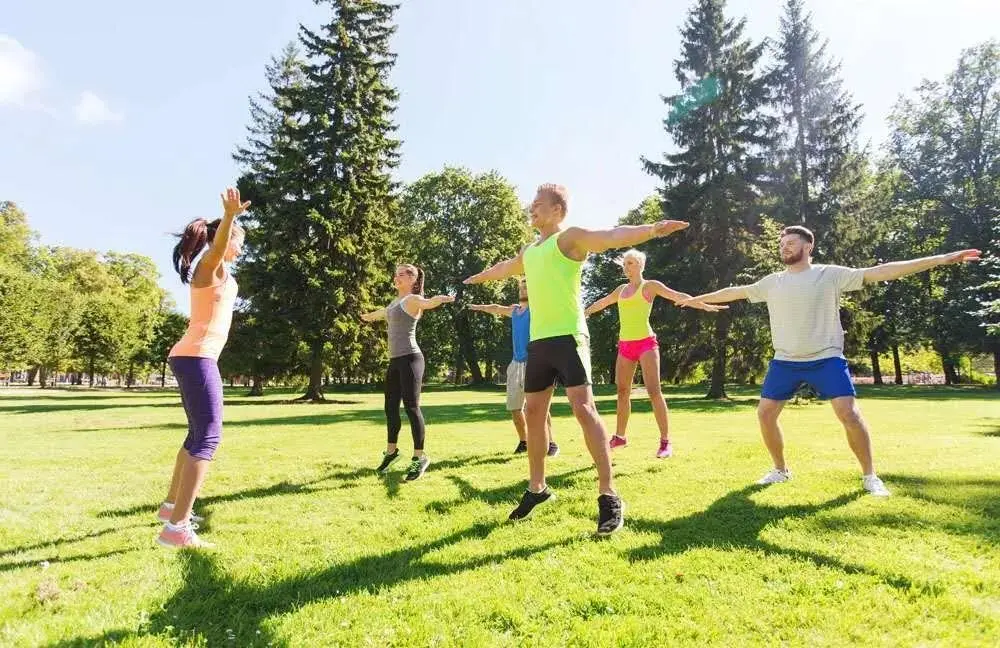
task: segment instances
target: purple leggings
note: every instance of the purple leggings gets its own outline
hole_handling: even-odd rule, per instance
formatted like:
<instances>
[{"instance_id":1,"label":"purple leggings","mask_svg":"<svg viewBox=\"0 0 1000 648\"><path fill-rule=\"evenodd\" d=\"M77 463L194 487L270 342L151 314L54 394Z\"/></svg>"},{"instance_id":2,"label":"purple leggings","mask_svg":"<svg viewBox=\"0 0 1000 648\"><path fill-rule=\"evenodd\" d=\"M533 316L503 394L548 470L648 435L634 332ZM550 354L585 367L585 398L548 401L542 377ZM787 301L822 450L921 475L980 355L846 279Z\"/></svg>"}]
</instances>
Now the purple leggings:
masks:
<instances>
[{"instance_id":1,"label":"purple leggings","mask_svg":"<svg viewBox=\"0 0 1000 648\"><path fill-rule=\"evenodd\" d=\"M184 408L188 419L188 434L182 446L192 457L211 461L221 440L223 413L223 384L216 360L212 358L178 356L169 358L170 367L178 383Z\"/></svg>"}]
</instances>

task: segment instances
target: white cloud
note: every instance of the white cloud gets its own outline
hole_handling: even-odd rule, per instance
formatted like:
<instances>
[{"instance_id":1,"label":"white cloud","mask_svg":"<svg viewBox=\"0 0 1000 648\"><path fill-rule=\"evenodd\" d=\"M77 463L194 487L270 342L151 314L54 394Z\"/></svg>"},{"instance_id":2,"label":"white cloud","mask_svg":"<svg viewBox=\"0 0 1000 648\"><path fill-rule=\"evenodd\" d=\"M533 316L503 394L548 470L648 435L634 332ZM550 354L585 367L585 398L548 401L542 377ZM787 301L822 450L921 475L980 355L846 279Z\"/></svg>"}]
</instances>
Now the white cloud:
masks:
<instances>
[{"instance_id":1,"label":"white cloud","mask_svg":"<svg viewBox=\"0 0 1000 648\"><path fill-rule=\"evenodd\" d=\"M45 86L44 76L39 57L10 36L0 34L0 105L10 105L27 108L41 108L37 93Z\"/></svg>"},{"instance_id":2,"label":"white cloud","mask_svg":"<svg viewBox=\"0 0 1000 648\"><path fill-rule=\"evenodd\" d=\"M78 122L86 124L97 124L101 123L121 121L124 117L123 113L111 109L107 102L91 91L84 91L81 95L77 103L74 108L74 113Z\"/></svg>"}]
</instances>

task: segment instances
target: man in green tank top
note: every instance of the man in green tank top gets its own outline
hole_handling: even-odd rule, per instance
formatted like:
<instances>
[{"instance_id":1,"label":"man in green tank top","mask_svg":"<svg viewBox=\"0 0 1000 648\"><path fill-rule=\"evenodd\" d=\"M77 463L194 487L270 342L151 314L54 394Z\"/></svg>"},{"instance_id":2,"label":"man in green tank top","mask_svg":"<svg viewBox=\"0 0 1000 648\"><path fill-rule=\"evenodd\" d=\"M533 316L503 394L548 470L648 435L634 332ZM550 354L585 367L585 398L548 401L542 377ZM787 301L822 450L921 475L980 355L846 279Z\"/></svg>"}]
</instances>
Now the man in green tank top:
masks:
<instances>
[{"instance_id":1,"label":"man in green tank top","mask_svg":"<svg viewBox=\"0 0 1000 648\"><path fill-rule=\"evenodd\" d=\"M591 387L589 345L589 336L581 300L582 267L589 253L629 247L687 228L688 222L666 220L642 226L621 226L605 230L590 230L578 227L565 227L564 221L568 211L568 192L562 185L547 184L540 186L530 209L531 225L540 234L536 240L523 248L516 257L499 263L465 280L468 285L524 274L530 287L529 306L532 314L525 381L528 456L530 473L529 485L519 505L510 515L511 520L525 518L535 506L553 496L545 482L546 422L556 379L564 385L575 416L582 428L588 449L597 467L599 479L598 518L598 535L607 535L621 528L623 504L614 487L607 432L596 408Z\"/></svg>"}]
</instances>

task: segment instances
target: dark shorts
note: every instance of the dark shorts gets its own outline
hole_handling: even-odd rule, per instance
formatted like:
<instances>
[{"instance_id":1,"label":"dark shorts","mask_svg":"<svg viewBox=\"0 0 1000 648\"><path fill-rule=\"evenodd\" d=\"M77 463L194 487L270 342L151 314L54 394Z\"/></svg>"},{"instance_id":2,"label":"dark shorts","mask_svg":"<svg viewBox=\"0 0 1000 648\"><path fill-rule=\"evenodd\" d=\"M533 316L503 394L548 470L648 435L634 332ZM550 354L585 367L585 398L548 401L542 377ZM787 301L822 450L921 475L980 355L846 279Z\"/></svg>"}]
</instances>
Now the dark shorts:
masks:
<instances>
[{"instance_id":1,"label":"dark shorts","mask_svg":"<svg viewBox=\"0 0 1000 648\"><path fill-rule=\"evenodd\" d=\"M525 370L524 389L525 393L535 393L543 391L553 386L558 379L564 387L574 387L591 384L591 368L589 348L589 340L584 337L566 335L536 340L529 343L527 364Z\"/></svg>"},{"instance_id":2,"label":"dark shorts","mask_svg":"<svg viewBox=\"0 0 1000 648\"><path fill-rule=\"evenodd\" d=\"M856 392L849 372L846 359L836 357L804 362L776 360L771 361L763 384L761 396L767 399L782 401L791 399L801 384L809 384L819 393L819 397L823 400L847 396L855 396Z\"/></svg>"}]
</instances>

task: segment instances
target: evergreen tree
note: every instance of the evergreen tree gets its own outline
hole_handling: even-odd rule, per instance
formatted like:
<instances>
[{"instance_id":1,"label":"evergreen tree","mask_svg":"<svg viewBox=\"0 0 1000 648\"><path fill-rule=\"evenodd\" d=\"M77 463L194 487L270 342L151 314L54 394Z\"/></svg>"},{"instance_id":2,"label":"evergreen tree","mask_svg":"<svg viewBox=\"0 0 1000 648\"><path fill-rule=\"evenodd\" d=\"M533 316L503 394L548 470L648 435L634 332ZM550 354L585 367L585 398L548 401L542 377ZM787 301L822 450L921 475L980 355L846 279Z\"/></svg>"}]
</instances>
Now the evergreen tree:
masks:
<instances>
[{"instance_id":1,"label":"evergreen tree","mask_svg":"<svg viewBox=\"0 0 1000 648\"><path fill-rule=\"evenodd\" d=\"M289 333L308 347L309 384L304 399L322 400L322 380L327 371L350 378L370 371L362 361L371 361L365 350L378 347L380 332L360 325L357 315L385 301L396 243L392 227L396 203L391 171L398 163L398 143L392 118L398 94L388 80L395 58L389 47L396 5L370 0L325 0L332 13L330 20L315 31L300 25L301 60L291 48L269 69L270 103L253 105L250 143L236 157L248 167L241 184L254 204L248 223L248 257L241 272L250 278L247 298L263 302L254 311L274 313L288 323ZM277 308L260 308L265 302Z\"/></svg>"},{"instance_id":2,"label":"evergreen tree","mask_svg":"<svg viewBox=\"0 0 1000 648\"><path fill-rule=\"evenodd\" d=\"M817 236L816 259L829 261L836 258L835 219L850 215L843 212L853 204L849 196L861 184L859 176L866 164L864 156L858 153L856 141L858 128L862 117L860 108L843 88L839 75L839 65L831 61L826 52L827 44L813 28L811 15L804 11L803 0L787 0L780 27L780 35L774 51L777 62L772 72L775 105L782 118L781 139L775 153L775 178L778 201L772 216L784 224L800 223L812 229Z\"/></svg>"},{"instance_id":3,"label":"evergreen tree","mask_svg":"<svg viewBox=\"0 0 1000 648\"><path fill-rule=\"evenodd\" d=\"M682 54L673 67L682 94L664 98L671 110L664 124L678 152L665 154L663 162L643 161L647 170L664 181L661 190L666 213L693 223L685 235L650 245L650 249L667 248L673 255L672 268L681 279L676 287L689 292L704 292L730 285L747 265L749 247L759 228L760 187L768 165L764 155L775 139L776 119L765 111L771 102L770 79L759 70L766 45L752 43L744 36L746 22L725 17L725 0L697 0L682 29ZM698 327L711 327L710 355L712 364L709 398L725 397L727 343L733 311L722 311L714 319L700 318ZM693 93L702 99L707 93L709 101L690 101ZM718 92L706 93L704 87L716 87ZM671 108L683 104L684 111Z\"/></svg>"}]
</instances>

